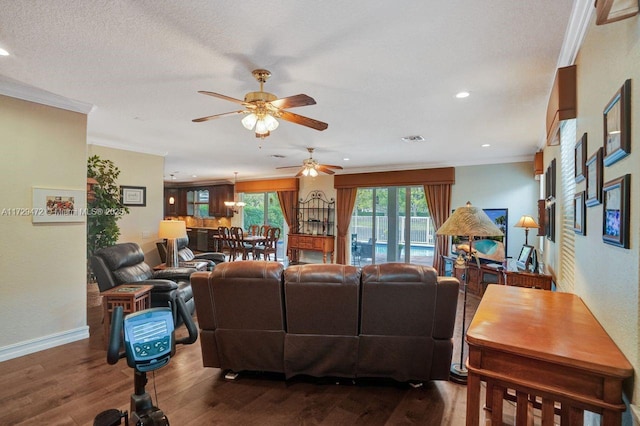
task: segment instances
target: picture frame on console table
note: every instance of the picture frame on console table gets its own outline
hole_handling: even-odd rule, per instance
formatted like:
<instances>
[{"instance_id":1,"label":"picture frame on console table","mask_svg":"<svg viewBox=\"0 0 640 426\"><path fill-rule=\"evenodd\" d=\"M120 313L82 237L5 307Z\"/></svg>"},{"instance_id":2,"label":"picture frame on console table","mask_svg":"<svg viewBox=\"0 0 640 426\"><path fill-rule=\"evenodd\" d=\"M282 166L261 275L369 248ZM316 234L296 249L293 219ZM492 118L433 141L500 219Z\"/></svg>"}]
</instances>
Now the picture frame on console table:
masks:
<instances>
[{"instance_id":1,"label":"picture frame on console table","mask_svg":"<svg viewBox=\"0 0 640 426\"><path fill-rule=\"evenodd\" d=\"M586 181L587 179L586 188L586 198L585 203L587 207L598 205L602 203L602 185L603 181L602 164L602 156L603 148L601 147L586 161Z\"/></svg>"},{"instance_id":2,"label":"picture frame on console table","mask_svg":"<svg viewBox=\"0 0 640 426\"><path fill-rule=\"evenodd\" d=\"M603 163L606 166L610 166L631 153L631 121L630 100L631 94L631 80L628 78L604 108L603 117L604 126Z\"/></svg>"},{"instance_id":3,"label":"picture frame on console table","mask_svg":"<svg viewBox=\"0 0 640 426\"><path fill-rule=\"evenodd\" d=\"M623 176L612 180L604 184L603 189L603 241L609 244L627 249L629 248L630 205L630 173Z\"/></svg>"}]
</instances>

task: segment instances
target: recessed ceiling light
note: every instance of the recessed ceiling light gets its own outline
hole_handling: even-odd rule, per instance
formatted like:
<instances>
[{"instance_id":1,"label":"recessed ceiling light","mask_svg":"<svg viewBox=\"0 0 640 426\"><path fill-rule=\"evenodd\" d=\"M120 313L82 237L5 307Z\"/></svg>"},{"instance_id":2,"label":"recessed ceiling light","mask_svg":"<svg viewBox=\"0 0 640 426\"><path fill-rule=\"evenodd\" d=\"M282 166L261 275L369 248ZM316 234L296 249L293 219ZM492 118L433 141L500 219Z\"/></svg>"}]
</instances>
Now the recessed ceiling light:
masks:
<instances>
[{"instance_id":1,"label":"recessed ceiling light","mask_svg":"<svg viewBox=\"0 0 640 426\"><path fill-rule=\"evenodd\" d=\"M402 141L407 142L420 142L425 141L424 137L423 137L419 135L414 135L410 136L406 136L401 138Z\"/></svg>"},{"instance_id":2,"label":"recessed ceiling light","mask_svg":"<svg viewBox=\"0 0 640 426\"><path fill-rule=\"evenodd\" d=\"M482 143L481 147L486 148L486 147L490 147L491 145L487 143L483 144Z\"/></svg>"},{"instance_id":3,"label":"recessed ceiling light","mask_svg":"<svg viewBox=\"0 0 640 426\"><path fill-rule=\"evenodd\" d=\"M0 48L0 56L9 56L9 52L4 49Z\"/></svg>"},{"instance_id":4,"label":"recessed ceiling light","mask_svg":"<svg viewBox=\"0 0 640 426\"><path fill-rule=\"evenodd\" d=\"M461 91L454 96L459 99L465 98L471 95L470 94L470 93L466 91Z\"/></svg>"},{"instance_id":5,"label":"recessed ceiling light","mask_svg":"<svg viewBox=\"0 0 640 426\"><path fill-rule=\"evenodd\" d=\"M342 161L350 161L350 158L346 157L342 159L344 160Z\"/></svg>"},{"instance_id":6,"label":"recessed ceiling light","mask_svg":"<svg viewBox=\"0 0 640 426\"><path fill-rule=\"evenodd\" d=\"M194 174L193 173L192 177L195 178L198 176Z\"/></svg>"}]
</instances>

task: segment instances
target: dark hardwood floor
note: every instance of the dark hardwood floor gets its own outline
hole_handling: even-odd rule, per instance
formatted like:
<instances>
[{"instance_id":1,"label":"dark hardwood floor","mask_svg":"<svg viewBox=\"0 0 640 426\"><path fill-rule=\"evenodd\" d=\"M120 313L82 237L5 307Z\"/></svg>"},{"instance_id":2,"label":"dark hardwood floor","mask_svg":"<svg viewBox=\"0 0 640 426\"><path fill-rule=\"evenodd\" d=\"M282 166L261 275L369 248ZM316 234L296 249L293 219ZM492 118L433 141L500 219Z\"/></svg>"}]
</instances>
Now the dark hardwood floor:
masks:
<instances>
[{"instance_id":1,"label":"dark hardwood floor","mask_svg":"<svg viewBox=\"0 0 640 426\"><path fill-rule=\"evenodd\" d=\"M451 382L435 381L415 389L407 385L394 383L360 383L301 380L284 381L280 378L241 375L236 381L226 381L218 369L202 367L199 342L189 346L179 346L169 365L150 375L147 390L167 415L172 425L422 425L465 425L466 387ZM133 389L133 373L124 360L113 366L107 364L103 340L101 307L87 309L91 338L0 363L0 425L91 425L95 416L102 411L111 408L129 410L129 399ZM454 360L459 359L461 304L459 300L459 312L456 329ZM467 326L479 300L471 295L468 300Z\"/></svg>"}]
</instances>

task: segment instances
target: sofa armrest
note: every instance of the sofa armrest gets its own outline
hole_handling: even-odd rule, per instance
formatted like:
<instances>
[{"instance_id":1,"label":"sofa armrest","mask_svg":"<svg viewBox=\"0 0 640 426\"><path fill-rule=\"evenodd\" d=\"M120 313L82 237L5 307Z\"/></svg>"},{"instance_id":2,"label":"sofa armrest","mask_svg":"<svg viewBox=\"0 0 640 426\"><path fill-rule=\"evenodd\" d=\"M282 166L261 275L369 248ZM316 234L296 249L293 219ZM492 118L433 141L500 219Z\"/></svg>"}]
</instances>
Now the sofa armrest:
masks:
<instances>
[{"instance_id":1,"label":"sofa armrest","mask_svg":"<svg viewBox=\"0 0 640 426\"><path fill-rule=\"evenodd\" d=\"M436 339L449 339L453 336L460 284L458 279L454 277L437 276L437 296L435 318L433 330L433 337Z\"/></svg>"},{"instance_id":2,"label":"sofa armrest","mask_svg":"<svg viewBox=\"0 0 640 426\"><path fill-rule=\"evenodd\" d=\"M177 283L171 280L165 279L148 279L140 282L130 283L131 284L142 285L140 284L152 285L154 288L150 291L155 292L166 292L178 289Z\"/></svg>"},{"instance_id":3,"label":"sofa armrest","mask_svg":"<svg viewBox=\"0 0 640 426\"><path fill-rule=\"evenodd\" d=\"M204 253L196 254L194 259L201 260L208 260L213 262L216 264L220 263L225 262L225 256L223 253L217 252L206 252L208 253Z\"/></svg>"},{"instance_id":4,"label":"sofa armrest","mask_svg":"<svg viewBox=\"0 0 640 426\"><path fill-rule=\"evenodd\" d=\"M153 276L154 279L177 280L189 280L192 273L196 272L196 268L177 267L175 268L167 268L162 270L154 271Z\"/></svg>"}]
</instances>

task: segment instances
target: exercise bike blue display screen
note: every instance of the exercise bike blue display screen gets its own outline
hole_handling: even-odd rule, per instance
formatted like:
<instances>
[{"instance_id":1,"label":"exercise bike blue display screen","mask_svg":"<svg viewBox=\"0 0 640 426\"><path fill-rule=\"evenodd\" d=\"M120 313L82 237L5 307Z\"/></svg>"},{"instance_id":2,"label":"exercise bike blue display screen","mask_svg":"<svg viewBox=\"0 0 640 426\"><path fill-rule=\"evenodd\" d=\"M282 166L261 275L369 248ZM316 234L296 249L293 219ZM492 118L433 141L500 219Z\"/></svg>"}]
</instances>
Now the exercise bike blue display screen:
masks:
<instances>
[{"instance_id":1,"label":"exercise bike blue display screen","mask_svg":"<svg viewBox=\"0 0 640 426\"><path fill-rule=\"evenodd\" d=\"M135 368L141 371L150 371L161 367L168 363L173 344L173 317L169 308L153 308L128 315L124 319L124 336L127 358L135 364Z\"/></svg>"}]
</instances>

